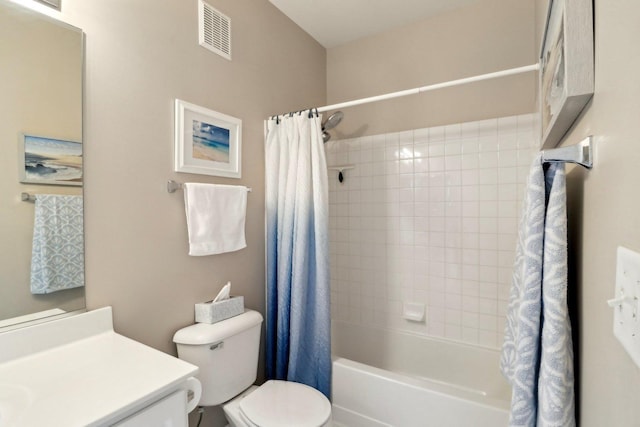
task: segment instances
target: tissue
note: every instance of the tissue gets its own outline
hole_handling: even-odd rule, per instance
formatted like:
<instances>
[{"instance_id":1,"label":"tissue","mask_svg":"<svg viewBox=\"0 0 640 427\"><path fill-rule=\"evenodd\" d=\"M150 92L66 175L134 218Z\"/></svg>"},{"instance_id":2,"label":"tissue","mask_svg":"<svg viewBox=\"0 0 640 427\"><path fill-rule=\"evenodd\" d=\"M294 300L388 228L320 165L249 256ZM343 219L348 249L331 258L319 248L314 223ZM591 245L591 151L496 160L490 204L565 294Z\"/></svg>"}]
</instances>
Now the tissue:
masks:
<instances>
[{"instance_id":1,"label":"tissue","mask_svg":"<svg viewBox=\"0 0 640 427\"><path fill-rule=\"evenodd\" d=\"M212 302L218 302L224 300L229 299L230 295L230 292L231 282L226 282L228 283L224 286L213 300Z\"/></svg>"}]
</instances>

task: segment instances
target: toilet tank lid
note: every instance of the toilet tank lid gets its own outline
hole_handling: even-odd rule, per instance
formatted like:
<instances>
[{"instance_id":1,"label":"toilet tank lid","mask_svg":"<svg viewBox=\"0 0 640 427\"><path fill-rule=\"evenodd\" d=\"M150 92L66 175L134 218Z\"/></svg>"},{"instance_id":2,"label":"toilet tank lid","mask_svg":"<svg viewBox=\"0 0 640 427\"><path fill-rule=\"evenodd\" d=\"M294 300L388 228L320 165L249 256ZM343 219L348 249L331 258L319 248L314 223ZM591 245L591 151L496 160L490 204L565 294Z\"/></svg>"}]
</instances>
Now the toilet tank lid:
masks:
<instances>
[{"instance_id":1,"label":"toilet tank lid","mask_svg":"<svg viewBox=\"0 0 640 427\"><path fill-rule=\"evenodd\" d=\"M252 310L245 310L244 313L222 321L213 324L199 323L178 330L174 335L173 340L175 344L198 345L204 345L213 343L223 340L260 324L263 320L261 314Z\"/></svg>"}]
</instances>

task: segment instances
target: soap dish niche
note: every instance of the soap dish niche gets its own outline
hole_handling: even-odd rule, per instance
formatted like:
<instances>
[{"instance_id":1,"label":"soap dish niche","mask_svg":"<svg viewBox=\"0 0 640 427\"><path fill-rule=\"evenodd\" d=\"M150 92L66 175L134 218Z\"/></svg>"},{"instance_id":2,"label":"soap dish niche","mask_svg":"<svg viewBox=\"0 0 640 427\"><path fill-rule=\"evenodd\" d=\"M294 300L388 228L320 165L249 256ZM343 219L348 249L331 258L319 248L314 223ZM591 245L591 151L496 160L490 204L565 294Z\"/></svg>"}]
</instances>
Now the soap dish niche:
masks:
<instances>
[{"instance_id":1,"label":"soap dish niche","mask_svg":"<svg viewBox=\"0 0 640 427\"><path fill-rule=\"evenodd\" d=\"M408 302L404 302L402 316L404 319L412 322L421 323L425 321L426 305L421 303Z\"/></svg>"}]
</instances>

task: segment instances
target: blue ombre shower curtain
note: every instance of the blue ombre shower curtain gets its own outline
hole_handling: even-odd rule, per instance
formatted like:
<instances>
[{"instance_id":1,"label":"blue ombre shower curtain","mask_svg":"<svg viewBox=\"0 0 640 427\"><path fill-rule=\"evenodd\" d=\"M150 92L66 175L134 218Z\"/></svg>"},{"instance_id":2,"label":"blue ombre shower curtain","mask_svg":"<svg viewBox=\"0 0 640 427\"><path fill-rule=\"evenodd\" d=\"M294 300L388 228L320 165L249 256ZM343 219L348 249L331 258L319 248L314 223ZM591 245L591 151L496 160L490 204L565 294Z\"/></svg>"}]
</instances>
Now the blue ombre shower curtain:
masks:
<instances>
[{"instance_id":1,"label":"blue ombre shower curtain","mask_svg":"<svg viewBox=\"0 0 640 427\"><path fill-rule=\"evenodd\" d=\"M266 148L266 254L267 276L266 373L268 379L279 379L302 383L314 387L329 397L331 377L330 310L328 235L328 189L327 168L321 133L321 119L317 113L305 112L270 119L267 123Z\"/></svg>"}]
</instances>

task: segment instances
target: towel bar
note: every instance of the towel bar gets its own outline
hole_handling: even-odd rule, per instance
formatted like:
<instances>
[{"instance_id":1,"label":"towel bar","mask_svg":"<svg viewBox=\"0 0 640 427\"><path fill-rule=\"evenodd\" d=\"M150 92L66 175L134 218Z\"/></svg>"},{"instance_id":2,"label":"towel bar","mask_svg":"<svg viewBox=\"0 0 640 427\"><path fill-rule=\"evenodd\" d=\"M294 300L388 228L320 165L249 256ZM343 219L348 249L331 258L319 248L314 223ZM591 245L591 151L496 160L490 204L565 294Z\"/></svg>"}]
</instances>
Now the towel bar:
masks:
<instances>
[{"instance_id":1,"label":"towel bar","mask_svg":"<svg viewBox=\"0 0 640 427\"><path fill-rule=\"evenodd\" d=\"M35 196L25 192L22 192L21 195L21 200L24 201L31 202L35 202Z\"/></svg>"},{"instance_id":2,"label":"towel bar","mask_svg":"<svg viewBox=\"0 0 640 427\"><path fill-rule=\"evenodd\" d=\"M555 162L576 163L588 169L593 168L592 147L592 142L593 136L589 136L586 138L574 145L552 149L542 151L542 162Z\"/></svg>"},{"instance_id":3,"label":"towel bar","mask_svg":"<svg viewBox=\"0 0 640 427\"><path fill-rule=\"evenodd\" d=\"M183 184L175 181L173 180L168 180L167 183L167 191L170 193L174 193L175 191L183 188ZM248 187L247 188L247 192L252 192L252 188Z\"/></svg>"}]
</instances>

